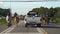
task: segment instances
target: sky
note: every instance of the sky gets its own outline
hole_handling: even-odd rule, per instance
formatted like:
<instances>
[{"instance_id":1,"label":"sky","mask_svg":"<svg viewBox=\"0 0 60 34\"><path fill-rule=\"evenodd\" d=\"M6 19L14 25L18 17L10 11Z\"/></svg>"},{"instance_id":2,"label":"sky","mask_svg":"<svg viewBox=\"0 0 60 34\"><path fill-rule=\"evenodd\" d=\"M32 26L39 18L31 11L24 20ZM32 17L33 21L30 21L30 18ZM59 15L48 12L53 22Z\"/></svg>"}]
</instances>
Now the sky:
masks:
<instances>
[{"instance_id":1,"label":"sky","mask_svg":"<svg viewBox=\"0 0 60 34\"><path fill-rule=\"evenodd\" d=\"M60 1L60 0L0 0L1 1Z\"/></svg>"},{"instance_id":2,"label":"sky","mask_svg":"<svg viewBox=\"0 0 60 34\"><path fill-rule=\"evenodd\" d=\"M5 8L3 9L7 8L6 9L10 8L13 15L16 11L20 16L21 14L25 15L26 14L34 8L45 7L49 8L52 7L60 7L60 2L58 1L52 1L54 2L51 1L49 2L0 2L0 8Z\"/></svg>"}]
</instances>

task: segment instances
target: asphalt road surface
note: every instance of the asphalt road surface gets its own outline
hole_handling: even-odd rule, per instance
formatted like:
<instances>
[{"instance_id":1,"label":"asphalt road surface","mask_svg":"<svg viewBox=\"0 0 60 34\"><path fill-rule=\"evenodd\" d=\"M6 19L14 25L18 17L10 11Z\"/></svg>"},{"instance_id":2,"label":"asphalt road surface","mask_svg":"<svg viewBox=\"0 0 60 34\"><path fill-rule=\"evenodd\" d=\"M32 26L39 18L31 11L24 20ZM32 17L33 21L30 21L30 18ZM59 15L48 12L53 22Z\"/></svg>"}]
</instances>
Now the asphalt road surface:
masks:
<instances>
[{"instance_id":1,"label":"asphalt road surface","mask_svg":"<svg viewBox=\"0 0 60 34\"><path fill-rule=\"evenodd\" d=\"M49 34L60 34L60 28L44 28L47 32Z\"/></svg>"},{"instance_id":2,"label":"asphalt road surface","mask_svg":"<svg viewBox=\"0 0 60 34\"><path fill-rule=\"evenodd\" d=\"M60 25L59 25L52 23L51 23L47 25L45 25L41 27L34 27L28 26L30 27L25 27L25 23L22 21L20 21L18 26L14 25L5 30L3 29L5 28L2 28L4 31L0 33L1 34L60 34ZM1 29L0 27L0 31L3 31Z\"/></svg>"},{"instance_id":3,"label":"asphalt road surface","mask_svg":"<svg viewBox=\"0 0 60 34\"><path fill-rule=\"evenodd\" d=\"M60 34L60 25L54 24L55 23L51 23L47 25L42 28L49 34Z\"/></svg>"},{"instance_id":4,"label":"asphalt road surface","mask_svg":"<svg viewBox=\"0 0 60 34\"><path fill-rule=\"evenodd\" d=\"M18 26L13 25L13 26L10 27L4 31L0 33L1 34L45 34L42 30L42 28L36 28L32 27L28 26L30 27L25 27L25 25L23 21L20 21Z\"/></svg>"},{"instance_id":5,"label":"asphalt road surface","mask_svg":"<svg viewBox=\"0 0 60 34\"><path fill-rule=\"evenodd\" d=\"M0 33L6 29L8 28L7 25L4 24L3 26L0 26Z\"/></svg>"}]
</instances>

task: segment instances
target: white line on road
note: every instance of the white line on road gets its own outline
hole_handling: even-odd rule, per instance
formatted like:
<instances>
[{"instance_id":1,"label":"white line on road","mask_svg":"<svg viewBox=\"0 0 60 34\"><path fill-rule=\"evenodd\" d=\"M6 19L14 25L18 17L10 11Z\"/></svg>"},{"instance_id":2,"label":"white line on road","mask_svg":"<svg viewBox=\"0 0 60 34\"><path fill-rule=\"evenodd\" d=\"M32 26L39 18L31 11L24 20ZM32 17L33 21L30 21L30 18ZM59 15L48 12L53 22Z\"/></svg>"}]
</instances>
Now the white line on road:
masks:
<instances>
[{"instance_id":1,"label":"white line on road","mask_svg":"<svg viewBox=\"0 0 60 34\"><path fill-rule=\"evenodd\" d=\"M37 30L40 34L44 34L44 32L40 30L42 29L41 28L37 28Z\"/></svg>"},{"instance_id":2,"label":"white line on road","mask_svg":"<svg viewBox=\"0 0 60 34\"><path fill-rule=\"evenodd\" d=\"M40 33L3 33L6 34L42 34Z\"/></svg>"},{"instance_id":3,"label":"white line on road","mask_svg":"<svg viewBox=\"0 0 60 34\"><path fill-rule=\"evenodd\" d=\"M0 34L7 33L8 33L13 30L16 26L14 25L12 26L0 33Z\"/></svg>"}]
</instances>

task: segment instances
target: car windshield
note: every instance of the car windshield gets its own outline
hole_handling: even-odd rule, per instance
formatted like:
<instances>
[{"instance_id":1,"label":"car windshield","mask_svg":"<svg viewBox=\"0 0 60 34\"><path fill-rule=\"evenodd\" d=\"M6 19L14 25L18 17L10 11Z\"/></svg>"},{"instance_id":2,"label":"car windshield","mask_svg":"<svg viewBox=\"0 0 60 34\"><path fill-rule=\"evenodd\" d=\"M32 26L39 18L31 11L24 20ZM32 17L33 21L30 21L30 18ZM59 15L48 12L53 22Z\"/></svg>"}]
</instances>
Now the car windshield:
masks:
<instances>
[{"instance_id":1,"label":"car windshield","mask_svg":"<svg viewBox=\"0 0 60 34\"><path fill-rule=\"evenodd\" d=\"M39 15L32 13L28 14L29 17L34 17L32 16L36 17L39 17Z\"/></svg>"}]
</instances>

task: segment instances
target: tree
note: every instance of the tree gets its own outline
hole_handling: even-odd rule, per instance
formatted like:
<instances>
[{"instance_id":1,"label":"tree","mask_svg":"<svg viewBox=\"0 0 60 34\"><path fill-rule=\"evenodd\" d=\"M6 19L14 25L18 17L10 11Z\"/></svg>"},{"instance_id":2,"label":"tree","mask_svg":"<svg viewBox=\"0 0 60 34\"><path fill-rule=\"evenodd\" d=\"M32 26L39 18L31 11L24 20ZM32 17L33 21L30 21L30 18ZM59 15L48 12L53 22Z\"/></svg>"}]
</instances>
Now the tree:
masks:
<instances>
[{"instance_id":1,"label":"tree","mask_svg":"<svg viewBox=\"0 0 60 34\"><path fill-rule=\"evenodd\" d=\"M15 11L14 16L14 17L18 15Z\"/></svg>"},{"instance_id":2,"label":"tree","mask_svg":"<svg viewBox=\"0 0 60 34\"><path fill-rule=\"evenodd\" d=\"M11 16L10 8L8 9L6 9L0 8L0 15L4 16L5 17L9 12L9 16Z\"/></svg>"}]
</instances>

